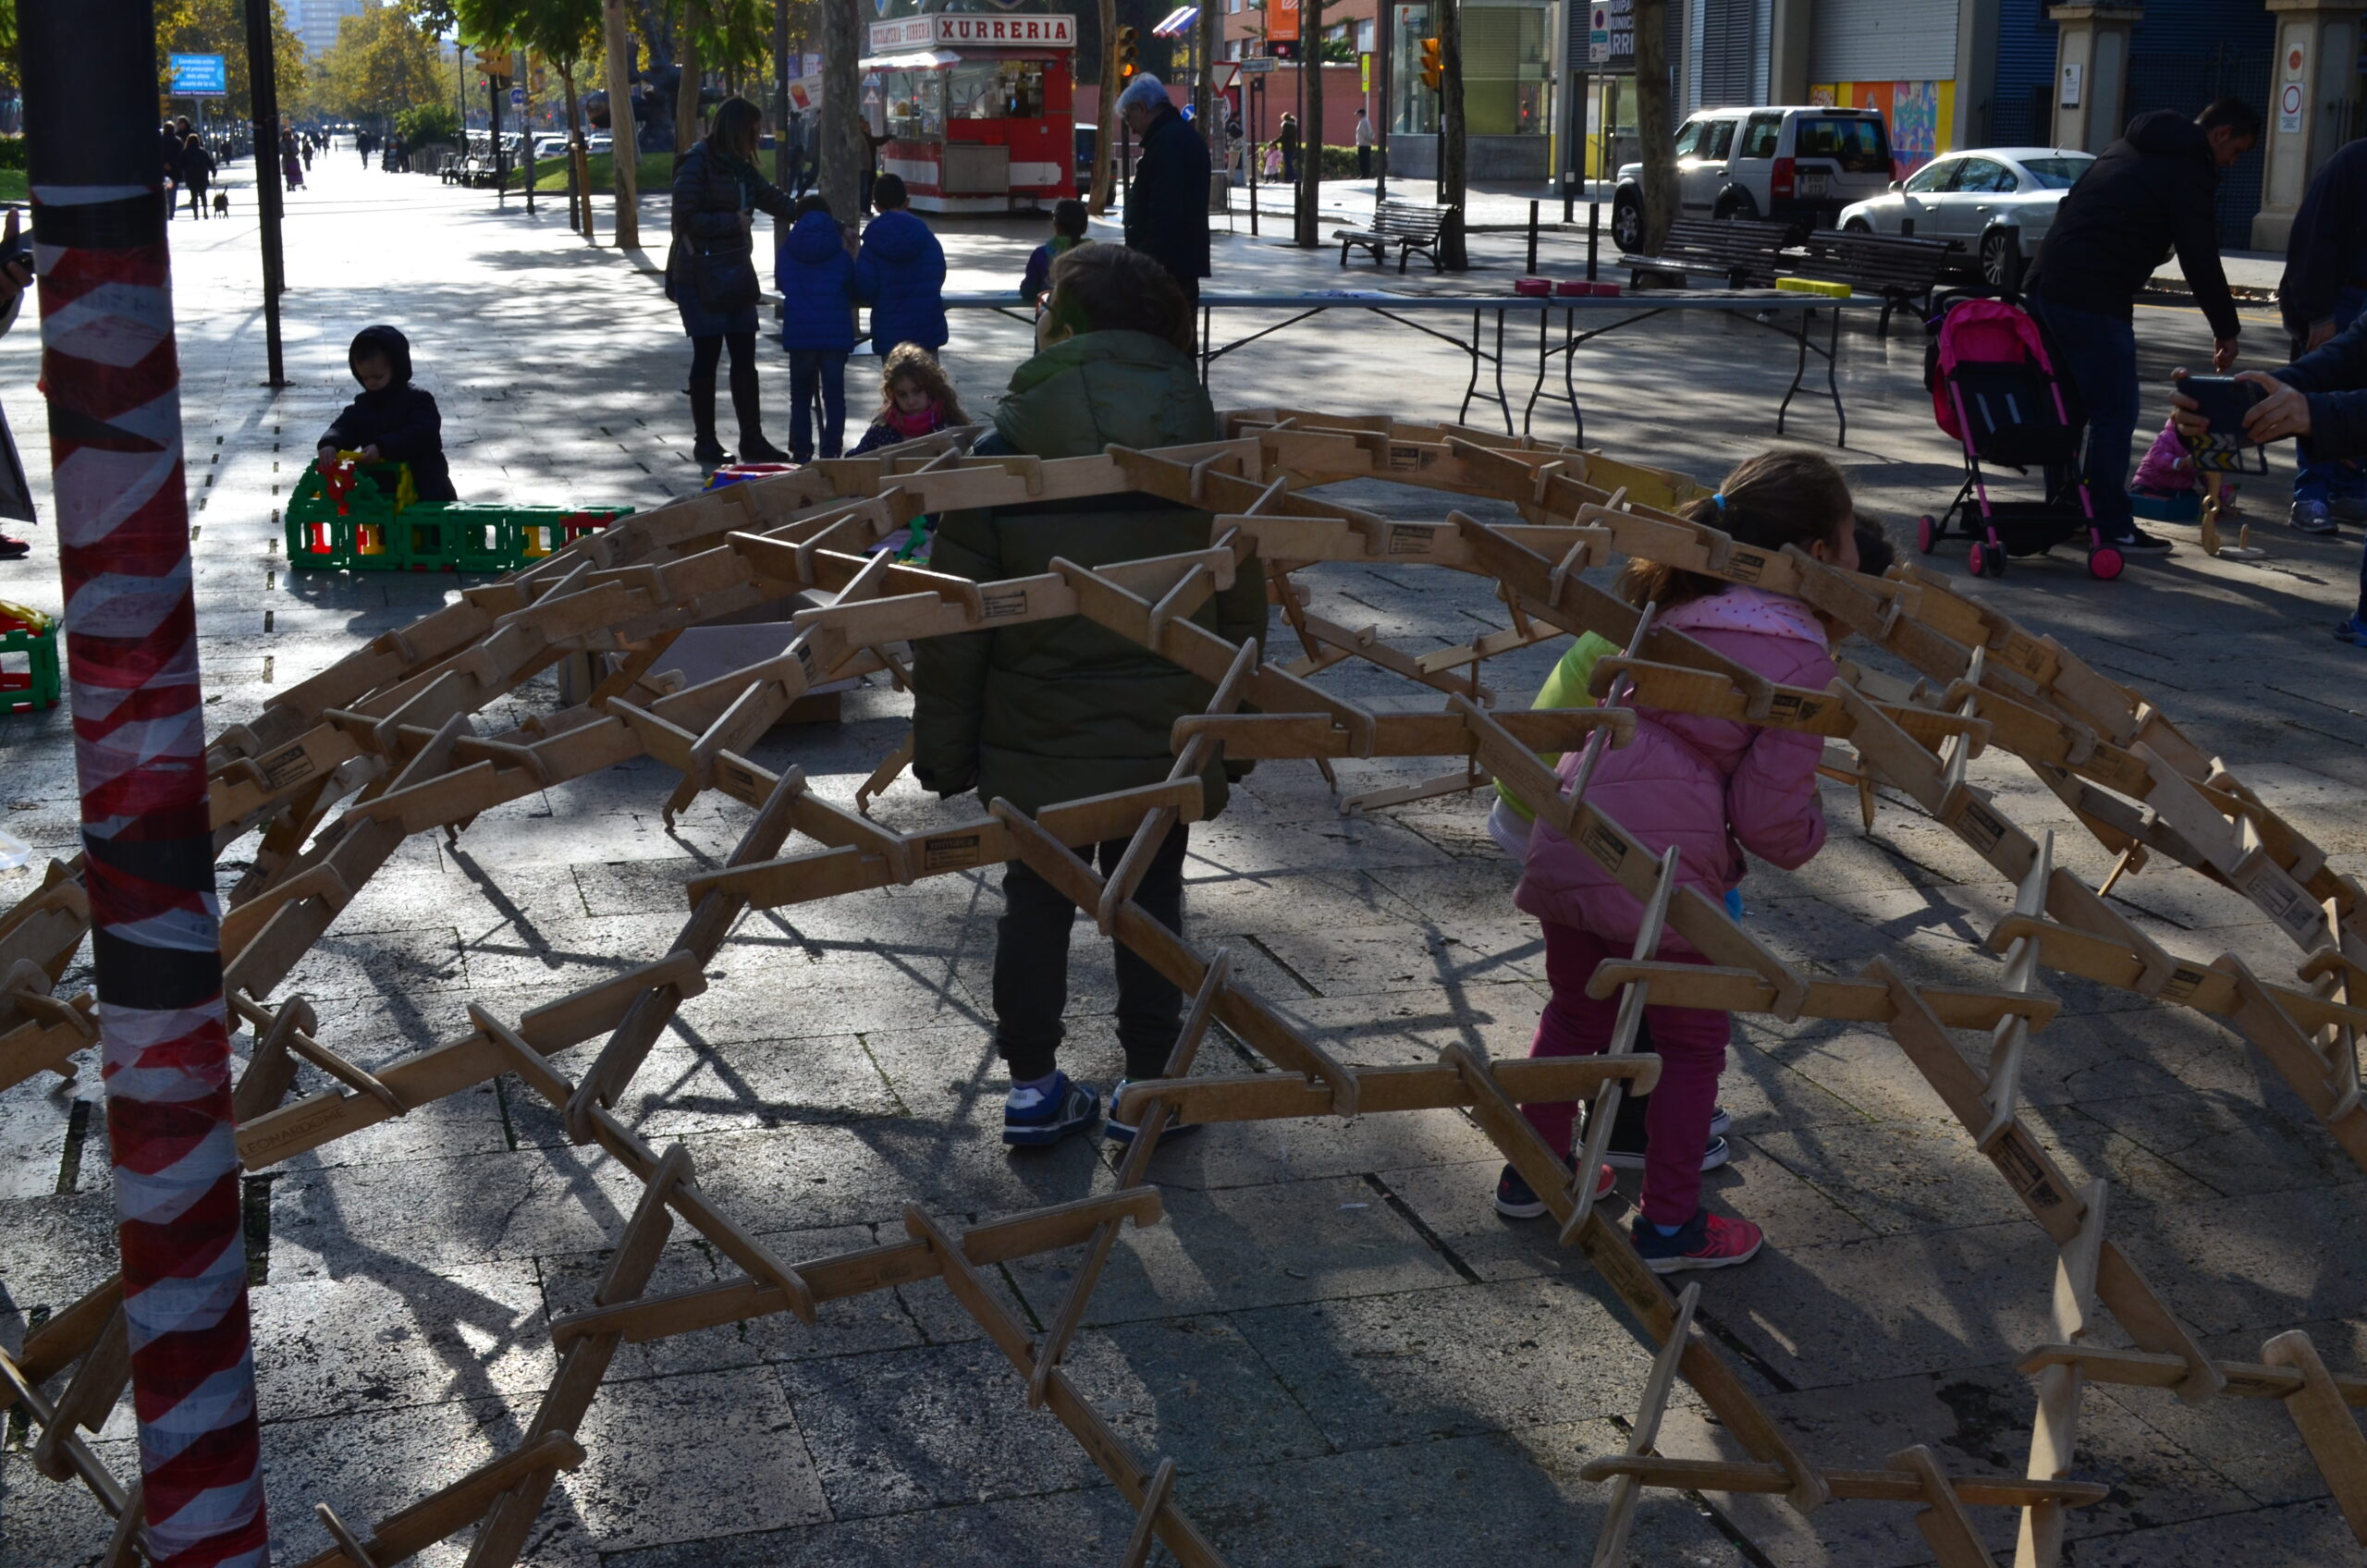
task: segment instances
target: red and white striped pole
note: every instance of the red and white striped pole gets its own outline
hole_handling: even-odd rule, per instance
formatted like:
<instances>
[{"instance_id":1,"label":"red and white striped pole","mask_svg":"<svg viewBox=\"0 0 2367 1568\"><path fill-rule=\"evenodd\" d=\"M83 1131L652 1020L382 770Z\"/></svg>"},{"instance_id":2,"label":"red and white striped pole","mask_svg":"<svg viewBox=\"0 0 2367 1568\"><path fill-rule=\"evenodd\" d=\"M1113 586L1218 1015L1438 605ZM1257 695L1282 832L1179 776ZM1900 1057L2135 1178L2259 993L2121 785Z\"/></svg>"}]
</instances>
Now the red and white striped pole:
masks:
<instances>
[{"instance_id":1,"label":"red and white striped pole","mask_svg":"<svg viewBox=\"0 0 2367 1568\"><path fill-rule=\"evenodd\" d=\"M206 778L159 130L151 0L37 0L18 9L69 678L111 1144L150 1559L161 1568L263 1567L270 1562L258 1434Z\"/></svg>"}]
</instances>

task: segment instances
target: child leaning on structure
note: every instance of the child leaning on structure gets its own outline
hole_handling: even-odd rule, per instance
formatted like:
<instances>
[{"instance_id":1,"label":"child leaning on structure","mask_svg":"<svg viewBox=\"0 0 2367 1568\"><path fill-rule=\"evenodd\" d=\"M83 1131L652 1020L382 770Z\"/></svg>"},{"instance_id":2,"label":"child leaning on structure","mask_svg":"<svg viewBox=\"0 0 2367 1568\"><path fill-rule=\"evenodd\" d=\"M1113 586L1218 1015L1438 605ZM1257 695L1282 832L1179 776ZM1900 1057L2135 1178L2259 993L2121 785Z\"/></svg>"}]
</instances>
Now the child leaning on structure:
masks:
<instances>
[{"instance_id":1,"label":"child leaning on structure","mask_svg":"<svg viewBox=\"0 0 2367 1568\"><path fill-rule=\"evenodd\" d=\"M1171 772L1171 728L1179 717L1201 712L1213 694L1208 682L1082 617L923 641L915 647L914 772L924 786L948 797L972 790L1034 814L1047 804L1160 782ZM1018 452L1050 459L1099 455L1110 442L1148 448L1214 440L1217 420L1181 341L1188 323L1180 291L1161 265L1121 246L1095 245L1065 252L1054 265L1046 348L1017 369L977 453ZM997 1048L1010 1072L1003 1140L1012 1145L1048 1145L1092 1125L1099 1098L1060 1069L1068 941L1077 908L1035 872L1014 860L1005 871L993 975ZM982 582L1045 573L1055 557L1089 567L1208 548L1210 514L1139 493L947 513L938 529L931 569ZM1122 944L1116 949L1117 1032L1128 1079L1160 1076L1182 1023L1182 993ZM1263 571L1253 556L1193 619L1233 643L1264 636L1268 614ZM1186 828L1179 824L1160 845L1134 898L1144 913L1180 932ZM1213 765L1202 778L1203 816L1214 817L1227 801L1228 770ZM1109 872L1127 847L1122 838L1080 850ZM1110 1136L1129 1141L1135 1129L1111 1120Z\"/></svg>"},{"instance_id":2,"label":"child leaning on structure","mask_svg":"<svg viewBox=\"0 0 2367 1568\"><path fill-rule=\"evenodd\" d=\"M449 502L457 500L441 443L439 411L434 396L411 384L412 369L410 346L403 333L389 325L366 326L350 343L348 365L363 390L338 416L316 445L323 459L334 459L340 449L359 452L364 461L409 463L415 492L421 501Z\"/></svg>"},{"instance_id":3,"label":"child leaning on structure","mask_svg":"<svg viewBox=\"0 0 2367 1568\"><path fill-rule=\"evenodd\" d=\"M1745 850L1787 871L1804 864L1821 848L1827 832L1815 781L1823 741L1814 735L1638 705L1634 741L1601 754L1586 802L1622 826L1653 856L1678 849L1677 881L1718 900L1741 882ZM1764 1239L1757 1225L1711 1214L1700 1204L1701 1176L1729 1035L1728 1014L1713 1010L1653 1005L1645 1011L1663 1072L1650 1105L1642 1198L1633 1229L1638 1251L1657 1273L1748 1262ZM1551 994L1531 1047L1531 1057L1600 1054L1611 1043L1618 1000L1588 997L1587 984L1603 960L1630 952L1642 918L1641 903L1593 859L1540 819L1530 836L1515 902L1542 923ZM1637 559L1621 575L1620 590L1631 605L1658 606L1658 626L1683 632L1772 681L1822 691L1834 678L1830 627L1805 601ZM1794 545L1846 570L1858 565L1851 496L1839 472L1815 453L1777 451L1746 460L1711 500L1690 503L1685 514L1761 550ZM1556 1152L1571 1150L1576 1106L1560 1102L1525 1105L1524 1113ZM1511 1218L1535 1218L1546 1207L1509 1165L1499 1179L1497 1209ZM1660 957L1696 965L1708 961L1673 930L1662 934ZM1565 790L1574 780L1582 753L1569 753L1555 769Z\"/></svg>"}]
</instances>

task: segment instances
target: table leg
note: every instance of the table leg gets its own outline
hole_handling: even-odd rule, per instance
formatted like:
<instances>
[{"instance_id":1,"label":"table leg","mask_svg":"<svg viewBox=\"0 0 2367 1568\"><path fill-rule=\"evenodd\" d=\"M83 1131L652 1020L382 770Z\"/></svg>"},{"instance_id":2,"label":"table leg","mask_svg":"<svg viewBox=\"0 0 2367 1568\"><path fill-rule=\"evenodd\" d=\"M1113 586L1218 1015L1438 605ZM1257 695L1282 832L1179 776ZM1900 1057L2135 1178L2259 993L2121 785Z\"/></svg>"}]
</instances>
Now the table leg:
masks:
<instances>
[{"instance_id":1,"label":"table leg","mask_svg":"<svg viewBox=\"0 0 2367 1568\"><path fill-rule=\"evenodd\" d=\"M1498 306L1496 312L1494 371L1495 398L1502 412L1508 435L1517 435L1515 428L1504 383L1503 365L1506 308Z\"/></svg>"},{"instance_id":2,"label":"table leg","mask_svg":"<svg viewBox=\"0 0 2367 1568\"><path fill-rule=\"evenodd\" d=\"M1567 307L1564 312L1565 341L1563 352L1565 393L1571 408L1575 429L1574 445L1583 447L1584 425L1583 417L1575 386L1575 357L1579 339L1576 332L1576 307Z\"/></svg>"},{"instance_id":3,"label":"table leg","mask_svg":"<svg viewBox=\"0 0 2367 1568\"><path fill-rule=\"evenodd\" d=\"M1795 375L1780 405L1777 430L1779 436L1784 434L1789 403L1801 388L1805 374L1805 362L1808 350L1809 333L1814 312L1811 308L1803 312L1797 336L1797 352Z\"/></svg>"},{"instance_id":4,"label":"table leg","mask_svg":"<svg viewBox=\"0 0 2367 1568\"><path fill-rule=\"evenodd\" d=\"M1835 409L1839 428L1837 446L1846 448L1846 415L1837 386L1837 362L1838 331L1842 312L1836 307L1831 312L1828 349L1826 354L1828 390Z\"/></svg>"},{"instance_id":5,"label":"table leg","mask_svg":"<svg viewBox=\"0 0 2367 1568\"><path fill-rule=\"evenodd\" d=\"M1470 359L1470 370L1466 391L1458 410L1457 423L1467 423L1468 407L1477 395L1477 386L1482 351L1481 328L1483 314L1481 307L1475 306L1472 333L1468 345Z\"/></svg>"}]
</instances>

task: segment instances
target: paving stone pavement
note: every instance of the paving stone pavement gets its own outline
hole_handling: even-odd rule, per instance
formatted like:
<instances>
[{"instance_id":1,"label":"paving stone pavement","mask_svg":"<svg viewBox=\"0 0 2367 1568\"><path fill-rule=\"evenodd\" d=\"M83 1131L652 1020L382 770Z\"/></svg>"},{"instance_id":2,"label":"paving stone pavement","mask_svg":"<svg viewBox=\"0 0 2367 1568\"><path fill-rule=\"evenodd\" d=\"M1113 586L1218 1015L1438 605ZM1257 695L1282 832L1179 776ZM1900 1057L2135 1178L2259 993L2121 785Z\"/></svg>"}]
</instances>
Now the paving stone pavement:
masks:
<instances>
[{"instance_id":1,"label":"paving stone pavement","mask_svg":"<svg viewBox=\"0 0 2367 1568\"><path fill-rule=\"evenodd\" d=\"M1139 1451L1178 1459L1180 1501L1236 1565L1564 1562L1589 1550L1603 1499L1577 1467L1620 1447L1650 1360L1589 1269L1490 1208L1494 1150L1461 1116L1220 1126L1157 1158L1168 1220L1122 1238L1071 1360L1080 1389ZM173 225L202 655L215 725L452 596L449 577L288 574L274 517L349 386L342 345L373 320L410 332L466 498L654 504L696 487L678 390L686 351L644 255L583 247L554 203L534 219L423 179L365 172L341 149L289 202L287 389L264 389L250 171L231 171L231 221ZM828 1307L811 1329L781 1317L631 1348L619 1357L525 1560L566 1568L1116 1562L1131 1517L935 1281ZM374 1520L517 1443L554 1366L547 1320L583 1305L638 1186L504 1079L249 1178L256 1350L276 1551L290 1562L325 1546L309 1504ZM2054 1253L1886 1036L1836 1023L1739 1020L1725 1088L1737 1158L1708 1180L1711 1200L1768 1228L1764 1258L1704 1282L1702 1321L1818 1461L1866 1464L1919 1439L1952 1468L2019 1473L2032 1400L2011 1363L2043 1333ZM684 1141L715 1200L792 1259L888 1239L908 1198L958 1222L1110 1189L1113 1161L1083 1141L1024 1156L1000 1148L987 983L997 890L968 876L746 918L619 1109L651 1139ZM2274 1332L2307 1327L2337 1369L2367 1366L2367 1182L2241 1041L2193 1013L2065 979L2065 1018L2035 1039L2024 1089L2033 1126L2074 1177L2113 1181L2113 1233L2216 1354L2249 1356ZM1422 1061L1449 1043L1520 1055L1544 995L1540 946L1468 799L1347 819L1311 766L1264 764L1193 842L1190 933L1330 1047L1355 1062ZM313 997L325 1041L370 1063L459 1033L472 999L506 1017L663 950L681 924L682 878L727 855L745 813L710 794L668 830L657 815L672 774L644 760L487 814L454 843L411 839L284 988ZM2249 567L2179 553L2099 585L2072 559L2015 562L1994 602L2149 693L2350 872L2367 871L2361 655L2326 637L2352 589L2358 539L2308 540L2277 525L2290 459L2245 497L2271 557ZM2114 1490L2071 1523L2075 1564L2318 1564L2361 1560L2280 1409L2098 1388L2087 1401L2078 1473ZM1836 791L1833 845L1799 874L1752 873L1750 928L1791 962L1837 974L1884 953L1918 980L1995 978L1978 943L2009 894L1953 837L1895 798L1870 836ZM1590 441L1708 478L1771 441L1784 346L1748 324L1662 319L1581 355ZM96 1072L0 1096L0 1341L108 1272L112 1215ZM1466 374L1454 350L1380 324L1331 319L1221 361L1218 399L1448 417ZM1844 1503L1803 1519L1761 1498L1650 1494L1636 1536L1637 1562L1907 1568L1930 1557L1907 1509ZM1922 394L1920 333L1843 335L1852 446L1834 454L1875 508L1905 518L1944 501L1958 468ZM1459 643L1502 611L1477 582L1353 567L1309 573L1320 612L1415 649ZM2120 909L2177 952L2291 964L2250 906L2188 873L2158 870L2122 883ZM0 718L0 824L47 855L71 852L78 810L64 714ZM0 1464L0 1566L92 1563L106 1535L94 1503L34 1474L16 1431ZM758 755L842 801L901 733L909 701L866 683L838 727L777 731ZM1106 1085L1118 1072L1107 947L1081 937L1072 972L1070 1071ZM1973 776L2092 884L2105 858L2028 773L1993 755ZM1279 288L1372 287L1365 274L1245 238L1219 244L1220 281ZM945 226L956 288L1013 285L1036 226L1017 220ZM0 344L0 390L48 515L36 341L29 325ZM1024 352L1018 325L963 316L949 361L977 410ZM1075 1255L1013 1262L994 1281L1030 1323L1050 1317ZM2147 310L2140 326L2150 377L2208 346L2192 313ZM0 598L58 603L47 529L31 561L0 566ZM1490 665L1500 702L1525 704L1559 649L1549 645ZM1514 240L1484 237L1474 278L1409 287L1500 289L1523 263ZM1730 1451L1687 1395L1662 1433L1670 1453ZM704 1245L675 1244L656 1288L685 1288L730 1272ZM1342 495L1396 516L1440 516L1442 498L1366 484ZM1390 676L1351 665L1324 678L1361 700L1414 703ZM945 815L907 779L878 808L900 829ZM1342 764L1343 792L1418 777L1419 764ZM97 1444L120 1472L132 1465L128 1404ZM776 349L763 370L779 440L788 376ZM510 719L557 701L543 683L502 705ZM2011 1549L2012 1516L1980 1510L1992 1546ZM1238 1071L1247 1056L1220 1040L1203 1071Z\"/></svg>"}]
</instances>

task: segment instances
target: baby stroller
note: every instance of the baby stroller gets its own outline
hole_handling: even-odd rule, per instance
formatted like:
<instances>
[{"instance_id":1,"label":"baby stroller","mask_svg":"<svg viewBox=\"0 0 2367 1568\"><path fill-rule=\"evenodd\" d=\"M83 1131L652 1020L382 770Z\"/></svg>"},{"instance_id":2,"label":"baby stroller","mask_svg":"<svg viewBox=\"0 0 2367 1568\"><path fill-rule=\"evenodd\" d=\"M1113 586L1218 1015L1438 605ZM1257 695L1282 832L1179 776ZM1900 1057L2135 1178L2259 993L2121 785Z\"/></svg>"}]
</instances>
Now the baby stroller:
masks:
<instances>
[{"instance_id":1,"label":"baby stroller","mask_svg":"<svg viewBox=\"0 0 2367 1568\"><path fill-rule=\"evenodd\" d=\"M2121 552L2103 542L2079 467L2084 419L2075 417L2035 320L2020 309L1999 299L1962 296L1946 301L1933 319L1933 352L1926 373L1938 426L1960 440L1967 471L1966 481L1944 515L1919 521L1918 546L1929 555L1944 538L1970 538L1968 564L1976 576L2002 577L2009 556L2039 555L2085 532L2090 575L2101 580L2116 579L2125 567ZM2035 466L2044 475L2040 501L1993 501L1983 463L2026 474Z\"/></svg>"}]
</instances>

